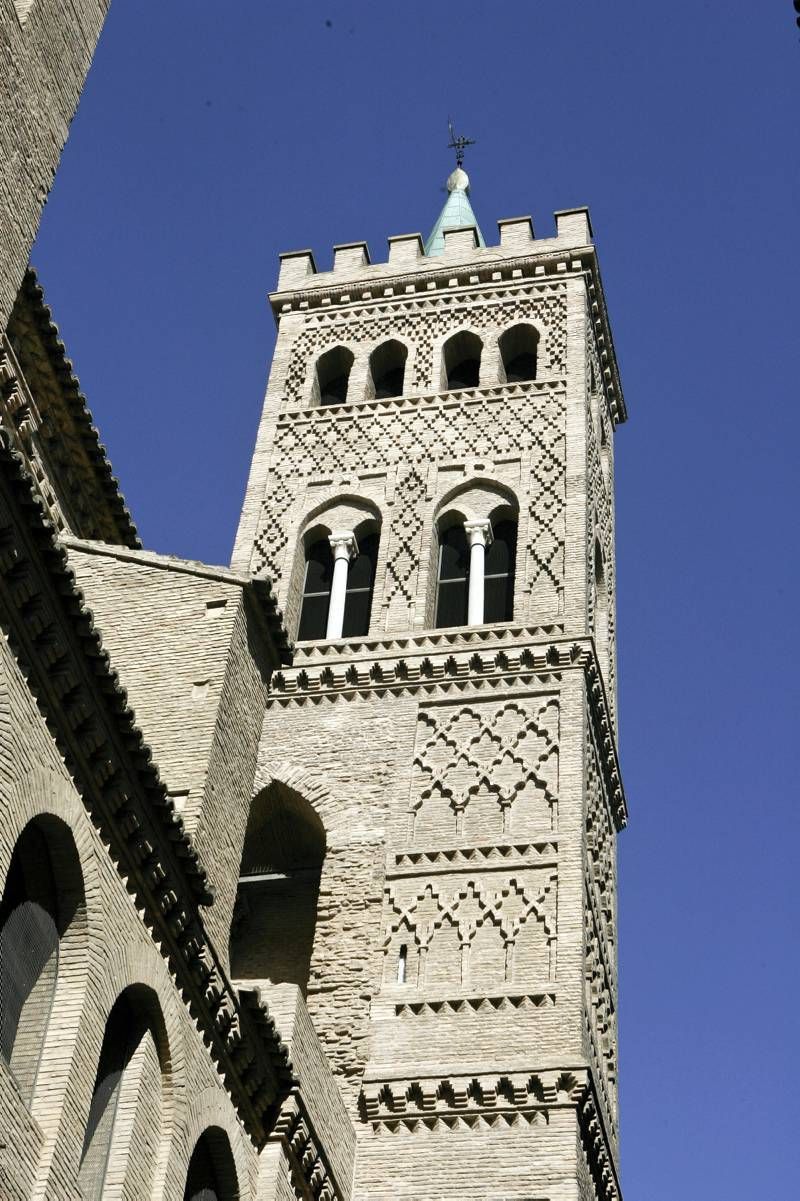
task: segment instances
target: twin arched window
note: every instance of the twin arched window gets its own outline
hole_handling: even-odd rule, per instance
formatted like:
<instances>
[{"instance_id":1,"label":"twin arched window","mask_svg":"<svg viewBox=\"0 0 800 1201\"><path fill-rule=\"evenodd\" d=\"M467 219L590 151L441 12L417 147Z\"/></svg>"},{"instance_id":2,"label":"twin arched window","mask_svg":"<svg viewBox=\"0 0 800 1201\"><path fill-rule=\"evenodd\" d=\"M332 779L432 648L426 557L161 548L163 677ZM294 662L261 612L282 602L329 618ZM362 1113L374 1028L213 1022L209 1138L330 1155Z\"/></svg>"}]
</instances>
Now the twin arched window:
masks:
<instances>
[{"instance_id":1,"label":"twin arched window","mask_svg":"<svg viewBox=\"0 0 800 1201\"><path fill-rule=\"evenodd\" d=\"M298 640L335 639L341 637L362 637L368 635L379 542L378 531L367 526L358 534L344 530L323 533L317 537L312 536L307 547L301 612L298 633Z\"/></svg>"},{"instance_id":2,"label":"twin arched window","mask_svg":"<svg viewBox=\"0 0 800 1201\"><path fill-rule=\"evenodd\" d=\"M503 515L501 510L495 520L465 521L457 513L441 520L439 536L439 556L435 626L444 628L509 621L513 618L517 523L513 516Z\"/></svg>"}]
</instances>

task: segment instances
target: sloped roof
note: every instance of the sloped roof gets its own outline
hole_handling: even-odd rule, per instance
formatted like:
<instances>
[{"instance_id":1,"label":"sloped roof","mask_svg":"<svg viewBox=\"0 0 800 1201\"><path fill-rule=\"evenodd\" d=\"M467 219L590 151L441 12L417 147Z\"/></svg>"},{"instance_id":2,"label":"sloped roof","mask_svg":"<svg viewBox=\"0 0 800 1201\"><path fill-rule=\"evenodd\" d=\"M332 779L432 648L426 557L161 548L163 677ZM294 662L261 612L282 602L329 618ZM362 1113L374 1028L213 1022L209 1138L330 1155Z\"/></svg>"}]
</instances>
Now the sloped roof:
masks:
<instances>
[{"instance_id":1,"label":"sloped roof","mask_svg":"<svg viewBox=\"0 0 800 1201\"><path fill-rule=\"evenodd\" d=\"M444 230L470 226L475 229L480 247L486 246L469 198L469 176L460 168L456 168L447 181L448 197L425 244L425 255L434 256L443 253L445 245Z\"/></svg>"}]
</instances>

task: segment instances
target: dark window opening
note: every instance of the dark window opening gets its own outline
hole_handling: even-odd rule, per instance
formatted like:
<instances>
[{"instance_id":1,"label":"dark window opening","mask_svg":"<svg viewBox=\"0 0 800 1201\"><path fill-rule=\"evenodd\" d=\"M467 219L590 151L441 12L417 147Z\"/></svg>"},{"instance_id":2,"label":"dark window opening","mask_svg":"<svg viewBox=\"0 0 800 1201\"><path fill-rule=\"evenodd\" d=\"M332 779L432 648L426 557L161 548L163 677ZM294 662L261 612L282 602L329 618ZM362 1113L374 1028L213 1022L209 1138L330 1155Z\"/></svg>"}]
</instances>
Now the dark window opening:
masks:
<instances>
[{"instance_id":1,"label":"dark window opening","mask_svg":"<svg viewBox=\"0 0 800 1201\"><path fill-rule=\"evenodd\" d=\"M333 573L333 553L327 535L313 542L307 550L305 575L300 622L298 632L298 640L324 639L326 635L328 614Z\"/></svg>"},{"instance_id":2,"label":"dark window opening","mask_svg":"<svg viewBox=\"0 0 800 1201\"><path fill-rule=\"evenodd\" d=\"M343 624L342 637L358 637L365 636L369 633L370 618L379 540L377 533L371 533L358 539L359 554L349 564Z\"/></svg>"},{"instance_id":3,"label":"dark window opening","mask_svg":"<svg viewBox=\"0 0 800 1201\"><path fill-rule=\"evenodd\" d=\"M59 921L56 886L46 838L36 824L30 824L22 833L14 850L0 906L0 1053L14 1075L27 1103L32 1099L44 1039L50 1015L58 971L59 947Z\"/></svg>"},{"instance_id":4,"label":"dark window opening","mask_svg":"<svg viewBox=\"0 0 800 1201\"><path fill-rule=\"evenodd\" d=\"M511 519L505 519L493 524L493 541L485 552L484 603L484 623L489 623L513 620L514 585L517 533L517 523Z\"/></svg>"},{"instance_id":5,"label":"dark window opening","mask_svg":"<svg viewBox=\"0 0 800 1201\"><path fill-rule=\"evenodd\" d=\"M87 1201L101 1201L111 1150L117 1113L125 1072L142 1040L149 1032L148 1022L141 1012L134 1006L127 992L120 996L111 1010L106 1024L85 1134L78 1180L82 1197Z\"/></svg>"},{"instance_id":6,"label":"dark window opening","mask_svg":"<svg viewBox=\"0 0 800 1201\"><path fill-rule=\"evenodd\" d=\"M447 390L479 386L482 345L480 338L474 334L466 331L455 335L444 345L444 364Z\"/></svg>"},{"instance_id":7,"label":"dark window opening","mask_svg":"<svg viewBox=\"0 0 800 1201\"><path fill-rule=\"evenodd\" d=\"M407 963L408 949L406 944L402 944L399 949L397 973L397 982L401 984L406 983L407 975Z\"/></svg>"},{"instance_id":8,"label":"dark window opening","mask_svg":"<svg viewBox=\"0 0 800 1201\"><path fill-rule=\"evenodd\" d=\"M234 1201L238 1193L235 1165L227 1136L221 1128L210 1128L200 1137L191 1156L184 1193L184 1201Z\"/></svg>"},{"instance_id":9,"label":"dark window opening","mask_svg":"<svg viewBox=\"0 0 800 1201\"><path fill-rule=\"evenodd\" d=\"M325 406L343 404L347 398L350 374L354 358L353 353L343 347L337 347L322 355L317 364L317 387L320 405Z\"/></svg>"},{"instance_id":10,"label":"dark window opening","mask_svg":"<svg viewBox=\"0 0 800 1201\"><path fill-rule=\"evenodd\" d=\"M311 806L298 792L275 782L254 800L249 816L241 865L235 924L231 933L231 972L234 979L296 984L305 994L308 984L316 924L321 871L326 849L326 835L321 821Z\"/></svg>"},{"instance_id":11,"label":"dark window opening","mask_svg":"<svg viewBox=\"0 0 800 1201\"><path fill-rule=\"evenodd\" d=\"M460 522L450 526L440 536L437 602L435 626L443 628L466 625L468 608L468 586L470 551L464 526Z\"/></svg>"},{"instance_id":12,"label":"dark window opening","mask_svg":"<svg viewBox=\"0 0 800 1201\"><path fill-rule=\"evenodd\" d=\"M519 324L504 332L499 339L499 344L506 382L512 383L536 380L537 368L539 334L534 326L527 324Z\"/></svg>"},{"instance_id":13,"label":"dark window opening","mask_svg":"<svg viewBox=\"0 0 800 1201\"><path fill-rule=\"evenodd\" d=\"M374 389L375 398L382 399L402 396L403 392L407 349L402 343L392 340L376 348L370 357L370 371Z\"/></svg>"}]
</instances>

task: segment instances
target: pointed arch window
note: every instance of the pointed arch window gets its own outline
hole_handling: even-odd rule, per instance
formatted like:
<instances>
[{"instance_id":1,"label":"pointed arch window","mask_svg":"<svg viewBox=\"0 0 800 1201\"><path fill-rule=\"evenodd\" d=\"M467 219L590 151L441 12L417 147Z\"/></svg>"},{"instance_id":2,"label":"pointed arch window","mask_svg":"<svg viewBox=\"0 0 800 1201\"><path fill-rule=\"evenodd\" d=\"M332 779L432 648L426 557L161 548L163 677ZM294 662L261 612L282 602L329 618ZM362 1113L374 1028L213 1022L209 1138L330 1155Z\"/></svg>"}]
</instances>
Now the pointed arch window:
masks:
<instances>
[{"instance_id":1,"label":"pointed arch window","mask_svg":"<svg viewBox=\"0 0 800 1201\"><path fill-rule=\"evenodd\" d=\"M368 634L379 544L379 532L368 529L358 537L349 531L338 531L315 538L307 549L303 594L298 636L299 640L335 639L341 637L362 637Z\"/></svg>"},{"instance_id":2,"label":"pointed arch window","mask_svg":"<svg viewBox=\"0 0 800 1201\"><path fill-rule=\"evenodd\" d=\"M61 924L56 886L47 840L37 824L32 821L20 835L12 857L0 906L0 1053L15 1077L26 1103L31 1102L57 981Z\"/></svg>"},{"instance_id":3,"label":"pointed arch window","mask_svg":"<svg viewBox=\"0 0 800 1201\"><path fill-rule=\"evenodd\" d=\"M450 338L443 347L445 387L449 390L479 386L482 349L481 338L469 331L461 331Z\"/></svg>"},{"instance_id":4,"label":"pointed arch window","mask_svg":"<svg viewBox=\"0 0 800 1201\"><path fill-rule=\"evenodd\" d=\"M348 393L350 375L354 359L353 353L345 347L339 346L324 353L317 362L315 384L315 401L322 406L338 405L346 402Z\"/></svg>"},{"instance_id":5,"label":"pointed arch window","mask_svg":"<svg viewBox=\"0 0 800 1201\"><path fill-rule=\"evenodd\" d=\"M511 383L535 380L537 376L539 333L535 326L527 323L520 323L504 331L499 340L499 345L505 381Z\"/></svg>"},{"instance_id":6,"label":"pointed arch window","mask_svg":"<svg viewBox=\"0 0 800 1201\"><path fill-rule=\"evenodd\" d=\"M369 360L371 385L373 394L376 399L398 397L403 394L408 351L406 346L396 340L392 339L378 346L372 353Z\"/></svg>"}]
</instances>

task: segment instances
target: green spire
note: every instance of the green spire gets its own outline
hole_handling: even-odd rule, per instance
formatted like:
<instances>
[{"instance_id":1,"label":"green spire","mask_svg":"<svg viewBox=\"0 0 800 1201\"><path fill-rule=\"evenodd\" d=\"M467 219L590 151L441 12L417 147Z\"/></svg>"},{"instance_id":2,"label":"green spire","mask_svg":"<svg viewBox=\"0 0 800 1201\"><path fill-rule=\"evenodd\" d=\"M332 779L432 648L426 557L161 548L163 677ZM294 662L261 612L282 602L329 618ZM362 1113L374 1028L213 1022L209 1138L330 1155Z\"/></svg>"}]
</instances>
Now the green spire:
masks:
<instances>
[{"instance_id":1,"label":"green spire","mask_svg":"<svg viewBox=\"0 0 800 1201\"><path fill-rule=\"evenodd\" d=\"M469 199L469 177L459 164L448 178L447 183L448 197L425 244L425 255L430 256L440 255L444 250L444 230L449 229L470 226L475 229L480 247L486 245Z\"/></svg>"}]
</instances>

